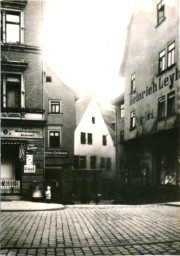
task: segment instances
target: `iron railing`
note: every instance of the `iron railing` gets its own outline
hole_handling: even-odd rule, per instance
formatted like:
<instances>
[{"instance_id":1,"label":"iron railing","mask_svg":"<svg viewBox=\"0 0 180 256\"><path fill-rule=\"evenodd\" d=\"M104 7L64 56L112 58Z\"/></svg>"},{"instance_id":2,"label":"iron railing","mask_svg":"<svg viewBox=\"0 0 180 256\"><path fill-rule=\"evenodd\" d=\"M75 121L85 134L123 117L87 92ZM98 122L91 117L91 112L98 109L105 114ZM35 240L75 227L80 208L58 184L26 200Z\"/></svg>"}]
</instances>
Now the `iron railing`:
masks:
<instances>
[{"instance_id":1,"label":"iron railing","mask_svg":"<svg viewBox=\"0 0 180 256\"><path fill-rule=\"evenodd\" d=\"M0 182L1 188L1 194L19 194L20 192L20 181L18 180L8 179L4 179L2 178Z\"/></svg>"}]
</instances>

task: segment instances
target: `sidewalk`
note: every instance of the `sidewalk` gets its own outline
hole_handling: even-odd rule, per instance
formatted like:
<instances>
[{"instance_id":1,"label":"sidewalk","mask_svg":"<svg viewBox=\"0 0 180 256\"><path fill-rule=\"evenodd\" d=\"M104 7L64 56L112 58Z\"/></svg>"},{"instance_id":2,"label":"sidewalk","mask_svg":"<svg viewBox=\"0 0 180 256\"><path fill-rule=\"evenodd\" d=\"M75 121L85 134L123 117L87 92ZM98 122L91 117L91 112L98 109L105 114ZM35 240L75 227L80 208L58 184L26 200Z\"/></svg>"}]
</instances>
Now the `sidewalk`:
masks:
<instances>
[{"instance_id":1,"label":"sidewalk","mask_svg":"<svg viewBox=\"0 0 180 256\"><path fill-rule=\"evenodd\" d=\"M7 212L13 211L11 212L22 211L45 211L58 210L62 210L66 208L62 204L50 203L33 202L29 201L1 201L1 211L4 212L4 211ZM169 206L180 207L180 202L164 202L166 203L161 203L158 205L165 205ZM113 200L101 200L98 204L99 206L108 205L106 206L111 205ZM79 201L74 201L75 204L73 205L80 206L94 206L96 205L93 201L88 204L81 204L81 202ZM114 206L122 206L120 205L113 205ZM144 206L146 205L145 203ZM152 204L147 204L150 205Z\"/></svg>"},{"instance_id":2,"label":"sidewalk","mask_svg":"<svg viewBox=\"0 0 180 256\"><path fill-rule=\"evenodd\" d=\"M171 206L180 207L180 202L168 202L167 203L163 203L161 204Z\"/></svg>"},{"instance_id":3,"label":"sidewalk","mask_svg":"<svg viewBox=\"0 0 180 256\"><path fill-rule=\"evenodd\" d=\"M1 204L1 211L36 211L44 211L57 210L61 210L65 208L64 205L52 203L43 203L39 202L21 201L2 201Z\"/></svg>"}]
</instances>

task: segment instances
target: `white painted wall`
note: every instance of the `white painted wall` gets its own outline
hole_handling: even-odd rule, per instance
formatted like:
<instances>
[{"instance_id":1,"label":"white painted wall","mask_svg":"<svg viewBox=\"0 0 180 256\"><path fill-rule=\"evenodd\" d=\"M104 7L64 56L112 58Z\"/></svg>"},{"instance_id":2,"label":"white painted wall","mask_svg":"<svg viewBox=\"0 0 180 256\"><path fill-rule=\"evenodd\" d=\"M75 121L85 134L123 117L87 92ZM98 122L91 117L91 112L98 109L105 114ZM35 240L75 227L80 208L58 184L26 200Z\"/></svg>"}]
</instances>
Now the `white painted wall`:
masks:
<instances>
[{"instance_id":1,"label":"white painted wall","mask_svg":"<svg viewBox=\"0 0 180 256\"><path fill-rule=\"evenodd\" d=\"M87 162L87 169L90 169L90 156L96 156L96 163L97 169L100 169L100 158L103 157L107 158L110 157L111 159L111 171L108 171L112 174L110 176L114 175L115 169L115 148L114 143L108 130L103 118L100 110L98 106L95 102L93 99L87 108L79 124L75 131L75 155L79 155L86 156ZM81 144L81 132L90 133L94 134L93 135L93 141L92 145L85 144ZM102 143L102 135L107 135L107 146L103 146ZM95 124L92 124L92 117L95 117ZM87 139L86 142L87 144Z\"/></svg>"}]
</instances>

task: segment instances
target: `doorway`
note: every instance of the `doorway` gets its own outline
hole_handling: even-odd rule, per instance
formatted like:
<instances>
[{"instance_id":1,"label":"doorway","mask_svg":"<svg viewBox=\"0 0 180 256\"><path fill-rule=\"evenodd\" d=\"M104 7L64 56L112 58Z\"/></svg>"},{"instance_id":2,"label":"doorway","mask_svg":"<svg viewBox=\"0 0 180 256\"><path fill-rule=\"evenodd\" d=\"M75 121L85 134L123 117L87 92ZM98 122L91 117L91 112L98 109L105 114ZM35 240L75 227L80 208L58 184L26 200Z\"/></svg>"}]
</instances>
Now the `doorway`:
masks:
<instances>
[{"instance_id":1,"label":"doorway","mask_svg":"<svg viewBox=\"0 0 180 256\"><path fill-rule=\"evenodd\" d=\"M49 186L51 187L51 201L55 203L58 203L62 201L62 181L61 176L59 170L46 170L45 179L45 191L48 185Z\"/></svg>"}]
</instances>

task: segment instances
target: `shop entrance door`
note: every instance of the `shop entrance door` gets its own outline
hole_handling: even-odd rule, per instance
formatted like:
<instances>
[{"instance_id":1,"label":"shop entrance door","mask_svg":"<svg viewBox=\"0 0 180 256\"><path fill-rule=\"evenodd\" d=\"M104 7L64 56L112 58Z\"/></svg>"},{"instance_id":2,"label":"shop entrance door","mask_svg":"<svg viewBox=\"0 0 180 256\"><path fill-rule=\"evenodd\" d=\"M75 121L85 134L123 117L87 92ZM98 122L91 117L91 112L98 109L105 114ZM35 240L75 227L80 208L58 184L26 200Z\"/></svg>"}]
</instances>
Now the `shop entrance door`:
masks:
<instances>
[{"instance_id":1,"label":"shop entrance door","mask_svg":"<svg viewBox=\"0 0 180 256\"><path fill-rule=\"evenodd\" d=\"M2 152L1 163L1 194L20 194L20 185L22 172L22 168L21 163L18 156L19 150L19 145L2 145L1 152Z\"/></svg>"},{"instance_id":2,"label":"shop entrance door","mask_svg":"<svg viewBox=\"0 0 180 256\"><path fill-rule=\"evenodd\" d=\"M51 187L51 201L55 203L60 203L62 200L62 188L61 183L62 183L60 174L58 170L48 170L47 172L46 170L45 181L46 186L45 190L46 189L48 185L49 186Z\"/></svg>"}]
</instances>

